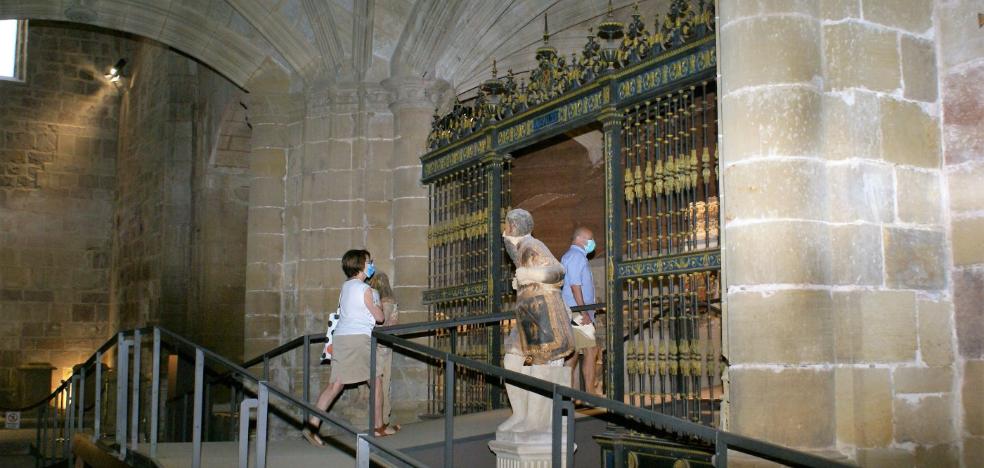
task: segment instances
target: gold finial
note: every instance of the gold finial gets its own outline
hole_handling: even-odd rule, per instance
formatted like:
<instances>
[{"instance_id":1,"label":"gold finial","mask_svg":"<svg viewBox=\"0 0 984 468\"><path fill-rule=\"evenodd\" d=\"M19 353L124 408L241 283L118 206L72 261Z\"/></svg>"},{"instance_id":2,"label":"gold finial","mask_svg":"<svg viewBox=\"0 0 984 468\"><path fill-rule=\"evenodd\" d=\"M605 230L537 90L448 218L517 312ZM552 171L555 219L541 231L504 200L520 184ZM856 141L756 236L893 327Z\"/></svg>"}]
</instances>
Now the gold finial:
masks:
<instances>
[{"instance_id":1,"label":"gold finial","mask_svg":"<svg viewBox=\"0 0 984 468\"><path fill-rule=\"evenodd\" d=\"M497 76L497 63L495 58L493 57L492 73L492 77L494 80Z\"/></svg>"},{"instance_id":2,"label":"gold finial","mask_svg":"<svg viewBox=\"0 0 984 468\"><path fill-rule=\"evenodd\" d=\"M548 14L545 10L544 15L544 29L543 40L545 44L548 43L550 35L549 33L548 24Z\"/></svg>"},{"instance_id":3,"label":"gold finial","mask_svg":"<svg viewBox=\"0 0 984 468\"><path fill-rule=\"evenodd\" d=\"M612 0L609 0L608 5L608 9L607 14L609 18L613 17L613 5Z\"/></svg>"}]
</instances>

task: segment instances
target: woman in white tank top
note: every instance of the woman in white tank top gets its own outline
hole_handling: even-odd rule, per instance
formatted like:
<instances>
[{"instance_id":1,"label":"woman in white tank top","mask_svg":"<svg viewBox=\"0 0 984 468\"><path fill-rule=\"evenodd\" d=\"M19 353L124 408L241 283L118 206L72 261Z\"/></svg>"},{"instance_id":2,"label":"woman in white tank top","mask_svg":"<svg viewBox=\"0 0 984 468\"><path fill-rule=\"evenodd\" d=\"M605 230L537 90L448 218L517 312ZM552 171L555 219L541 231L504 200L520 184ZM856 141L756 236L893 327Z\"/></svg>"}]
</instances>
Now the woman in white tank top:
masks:
<instances>
[{"instance_id":1,"label":"woman in white tank top","mask_svg":"<svg viewBox=\"0 0 984 468\"><path fill-rule=\"evenodd\" d=\"M370 253L365 250L350 250L342 257L342 268L348 280L343 284L339 301L341 311L338 325L333 334L333 348L330 383L320 394L315 406L325 412L343 390L345 385L367 382L369 378L370 336L375 325L384 321L383 311L374 303L371 288L365 283L366 279L372 276L375 270ZM375 386L376 390L374 432L377 437L388 435L382 422L382 383L380 377L382 369L378 365ZM321 419L312 416L302 433L309 442L318 446L324 446L325 442L318 435Z\"/></svg>"}]
</instances>

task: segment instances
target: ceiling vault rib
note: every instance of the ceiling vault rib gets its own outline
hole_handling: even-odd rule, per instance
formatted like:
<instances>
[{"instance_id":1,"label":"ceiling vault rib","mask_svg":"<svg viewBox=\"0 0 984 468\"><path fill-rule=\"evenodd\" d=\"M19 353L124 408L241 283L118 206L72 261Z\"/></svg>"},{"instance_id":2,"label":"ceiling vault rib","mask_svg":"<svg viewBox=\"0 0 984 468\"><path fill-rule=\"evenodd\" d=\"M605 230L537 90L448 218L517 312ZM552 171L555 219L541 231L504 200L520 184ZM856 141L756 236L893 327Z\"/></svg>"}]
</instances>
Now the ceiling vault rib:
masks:
<instances>
[{"instance_id":1,"label":"ceiling vault rib","mask_svg":"<svg viewBox=\"0 0 984 468\"><path fill-rule=\"evenodd\" d=\"M353 69L356 74L357 80L361 82L365 77L368 70L372 63L373 49L373 28L375 4L374 0L355 0L353 7L353 49L352 59Z\"/></svg>"},{"instance_id":2,"label":"ceiling vault rib","mask_svg":"<svg viewBox=\"0 0 984 468\"><path fill-rule=\"evenodd\" d=\"M280 16L268 10L256 0L225 0L240 14L279 52L293 69L302 77L309 71L317 65L318 58L311 53L305 40L291 27L283 22Z\"/></svg>"},{"instance_id":3,"label":"ceiling vault rib","mask_svg":"<svg viewBox=\"0 0 984 468\"><path fill-rule=\"evenodd\" d=\"M400 38L392 59L391 74L395 76L404 75L414 75L423 76L434 72L434 68L453 29L453 24L463 10L464 2L460 0L451 0L445 3L424 1L416 2Z\"/></svg>"},{"instance_id":4,"label":"ceiling vault rib","mask_svg":"<svg viewBox=\"0 0 984 468\"><path fill-rule=\"evenodd\" d=\"M328 9L327 0L303 0L303 7L312 24L317 45L322 56L329 60L323 64L324 70L330 72L342 65L345 58L343 49L337 33L337 27L334 21L334 17Z\"/></svg>"}]
</instances>

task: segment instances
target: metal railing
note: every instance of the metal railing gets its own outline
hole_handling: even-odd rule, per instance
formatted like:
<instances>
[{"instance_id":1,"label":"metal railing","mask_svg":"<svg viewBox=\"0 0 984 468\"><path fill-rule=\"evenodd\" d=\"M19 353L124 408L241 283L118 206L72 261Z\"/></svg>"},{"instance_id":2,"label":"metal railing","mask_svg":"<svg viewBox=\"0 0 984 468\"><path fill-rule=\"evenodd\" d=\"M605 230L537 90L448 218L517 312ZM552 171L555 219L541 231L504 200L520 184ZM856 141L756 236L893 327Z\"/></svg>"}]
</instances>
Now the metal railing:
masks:
<instances>
[{"instance_id":1,"label":"metal railing","mask_svg":"<svg viewBox=\"0 0 984 468\"><path fill-rule=\"evenodd\" d=\"M157 457L160 422L161 347L164 343L179 353L191 351L194 355L194 387L191 467L198 468L202 465L205 370L207 365L220 367L243 384L256 385L255 398L243 398L239 403L239 467L248 467L250 419L251 409L256 411L256 452L254 466L261 468L266 466L268 450L268 421L271 410L271 395L289 406L302 411L306 419L314 416L355 439L356 467L368 467L373 456L398 466L422 467L426 465L366 433L308 403L297 399L288 392L269 383L269 357L260 359L265 364L262 378L256 377L245 368L216 353L162 327L149 327L119 333L107 341L87 360L73 369L73 373L46 400L59 402L54 407L40 406L36 445L39 465L67 459L71 467L73 462L72 439L75 434L87 432L86 411L94 407L91 430L93 443L101 443L103 434L102 417L103 405L107 400L103 386L103 357L116 346L116 389L114 409L114 437L106 448L113 451L123 461L141 445L139 427L141 412L141 357L142 339L145 334L153 334L151 368L149 434L147 438L150 458ZM84 390L90 367L95 369L94 405L86 408ZM308 344L322 342L324 338L313 335L290 341ZM282 354L284 346L274 349Z\"/></svg>"},{"instance_id":2,"label":"metal railing","mask_svg":"<svg viewBox=\"0 0 984 468\"><path fill-rule=\"evenodd\" d=\"M44 405L39 410L38 445L40 453L52 452L57 447L56 430L60 428L65 443L62 457L47 457L44 461L68 458L71 464L71 437L85 429L84 387L88 369L93 366L97 384L94 398L93 441L101 439L102 385L102 357L116 345L117 356L114 449L121 460L139 447L138 423L140 419L140 345L144 333L153 333L151 382L149 452L152 458L157 455L159 419L161 343L195 353L192 467L201 467L205 366L210 363L226 369L221 378L233 377L256 386L255 398L243 398L239 404L239 465L246 468L249 445L250 411L255 409L257 414L255 467L265 467L267 454L267 427L272 395L302 412L305 422L312 414L356 440L356 467L368 467L372 455L399 466L427 466L412 457L310 405L310 345L325 342L324 335L316 334L297 337L240 365L159 326L118 333L84 363L76 367L73 374L47 399L65 402L62 420L50 417ZM785 465L812 467L851 466L817 456L587 393L410 341L407 337L432 334L439 330L449 330L452 337L461 326L497 323L515 319L514 312L504 312L466 318L376 328L371 336L370 375L375 375L377 363L377 343L442 364L448 377L444 381L444 467L454 466L454 439L455 369L465 368L548 397L552 399L552 465L572 467L574 458L574 399L602 409L636 428L642 425L650 435L681 439L715 448L714 466L727 467L729 449ZM271 360L298 348L303 348L303 395L301 400L268 382ZM375 417L375 379L370 379L368 427L372 428ZM562 447L564 413L568 414L566 447ZM247 368L263 364L261 377L254 376ZM605 308L603 304L594 304L573 309L584 310ZM131 348L135 365L132 377L128 368ZM615 458L616 467L620 467L621 459Z\"/></svg>"},{"instance_id":3,"label":"metal railing","mask_svg":"<svg viewBox=\"0 0 984 468\"><path fill-rule=\"evenodd\" d=\"M552 431L551 466L574 467L574 400L579 400L623 419L634 426L641 424L650 429L651 435L668 436L714 446L713 464L717 467L726 467L728 463L728 451L733 450L774 462L790 466L815 467L847 467L851 466L811 454L721 430L684 419L637 407L539 379L490 364L477 361L410 341L402 336L427 334L444 329L450 329L452 337L459 326L494 323L515 319L515 314L507 312L457 319L383 327L373 330L370 347L370 375L375 375L377 343L443 362L445 367L444 456L444 467L454 467L454 376L456 367L463 367L551 398L553 403L551 427ZM375 382L370 378L369 422L374 421ZM604 304L592 304L571 309L576 311L606 308ZM563 416L567 412L566 448L564 444ZM622 459L615 457L615 468L623 468Z\"/></svg>"}]
</instances>

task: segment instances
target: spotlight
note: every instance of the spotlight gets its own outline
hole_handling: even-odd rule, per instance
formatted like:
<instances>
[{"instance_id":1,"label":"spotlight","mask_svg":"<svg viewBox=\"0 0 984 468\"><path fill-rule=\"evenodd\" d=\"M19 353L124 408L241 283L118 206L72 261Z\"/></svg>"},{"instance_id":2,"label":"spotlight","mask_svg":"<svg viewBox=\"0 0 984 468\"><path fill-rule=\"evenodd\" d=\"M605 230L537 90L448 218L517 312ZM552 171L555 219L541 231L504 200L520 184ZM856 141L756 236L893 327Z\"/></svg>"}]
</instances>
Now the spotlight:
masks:
<instances>
[{"instance_id":1,"label":"spotlight","mask_svg":"<svg viewBox=\"0 0 984 468\"><path fill-rule=\"evenodd\" d=\"M127 63L127 60L123 58L120 58L113 67L110 68L109 73L105 75L105 78L114 83L118 82L122 76L123 69Z\"/></svg>"}]
</instances>

